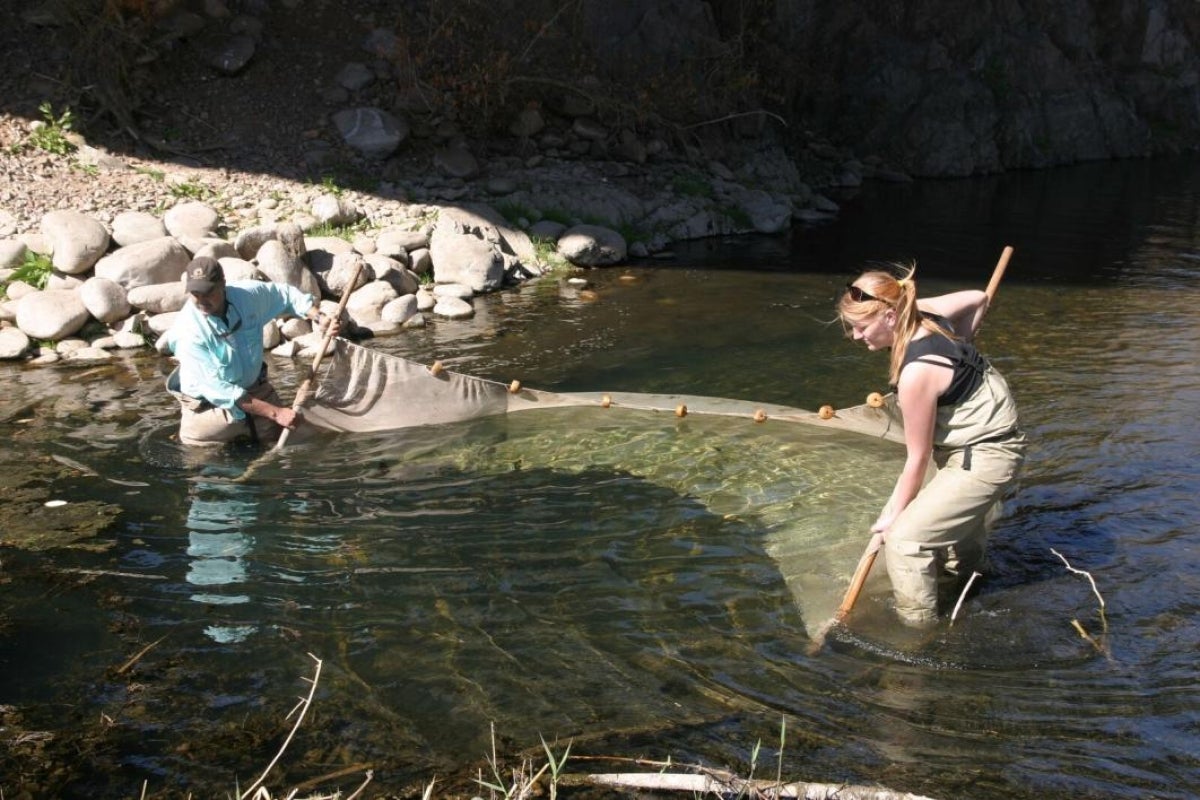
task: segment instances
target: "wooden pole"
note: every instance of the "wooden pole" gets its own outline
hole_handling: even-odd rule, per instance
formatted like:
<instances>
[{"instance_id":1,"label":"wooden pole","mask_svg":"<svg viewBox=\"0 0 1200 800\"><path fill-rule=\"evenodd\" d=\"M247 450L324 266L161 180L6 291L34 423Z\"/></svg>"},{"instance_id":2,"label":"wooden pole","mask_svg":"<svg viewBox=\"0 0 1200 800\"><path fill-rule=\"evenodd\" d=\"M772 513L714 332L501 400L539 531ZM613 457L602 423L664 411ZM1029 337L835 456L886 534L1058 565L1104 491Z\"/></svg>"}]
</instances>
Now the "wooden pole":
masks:
<instances>
[{"instance_id":1,"label":"wooden pole","mask_svg":"<svg viewBox=\"0 0 1200 800\"><path fill-rule=\"evenodd\" d=\"M316 382L318 370L334 336L335 325L340 322L342 315L359 276L363 262L359 261L339 301L334 317L330 321L323 336L320 347L314 358L310 370L298 390L292 406L293 410L299 411L307 400ZM273 449L278 451L284 447L292 429L284 428Z\"/></svg>"}]
</instances>

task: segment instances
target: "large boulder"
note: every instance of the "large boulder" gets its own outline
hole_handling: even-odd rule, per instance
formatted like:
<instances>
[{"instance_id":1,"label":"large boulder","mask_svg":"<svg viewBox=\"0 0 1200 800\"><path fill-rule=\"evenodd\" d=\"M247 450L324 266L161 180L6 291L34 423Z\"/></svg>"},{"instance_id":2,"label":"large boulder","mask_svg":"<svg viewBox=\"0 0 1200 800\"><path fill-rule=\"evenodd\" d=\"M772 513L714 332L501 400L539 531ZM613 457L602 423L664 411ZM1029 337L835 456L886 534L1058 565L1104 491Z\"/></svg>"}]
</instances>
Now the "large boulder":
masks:
<instances>
[{"instance_id":1,"label":"large boulder","mask_svg":"<svg viewBox=\"0 0 1200 800\"><path fill-rule=\"evenodd\" d=\"M95 275L113 281L128 290L140 286L166 283L179 280L185 271L190 260L189 252L173 237L167 236L120 248L96 262Z\"/></svg>"},{"instance_id":2,"label":"large boulder","mask_svg":"<svg viewBox=\"0 0 1200 800\"><path fill-rule=\"evenodd\" d=\"M557 252L573 264L584 266L603 266L621 263L627 256L627 246L624 238L618 232L601 226L589 225L577 225L566 230L557 240Z\"/></svg>"},{"instance_id":3,"label":"large boulder","mask_svg":"<svg viewBox=\"0 0 1200 800\"><path fill-rule=\"evenodd\" d=\"M409 131L408 124L380 108L363 107L343 110L334 114L333 121L345 143L365 157L377 160L385 159L394 153L401 143L407 138Z\"/></svg>"},{"instance_id":4,"label":"large boulder","mask_svg":"<svg viewBox=\"0 0 1200 800\"><path fill-rule=\"evenodd\" d=\"M17 326L32 339L50 340L55 341L77 333L89 319L89 313L76 290L51 290L28 294L19 301L17 308Z\"/></svg>"},{"instance_id":5,"label":"large boulder","mask_svg":"<svg viewBox=\"0 0 1200 800\"><path fill-rule=\"evenodd\" d=\"M80 299L91 316L103 323L108 324L121 320L128 316L131 310L131 305L128 299L126 290L119 284L106 278L91 277L79 289Z\"/></svg>"},{"instance_id":6,"label":"large boulder","mask_svg":"<svg viewBox=\"0 0 1200 800\"><path fill-rule=\"evenodd\" d=\"M119 248L166 236L168 232L162 221L151 213L140 211L126 211L120 213L113 219L112 228L112 238Z\"/></svg>"},{"instance_id":7,"label":"large boulder","mask_svg":"<svg viewBox=\"0 0 1200 800\"><path fill-rule=\"evenodd\" d=\"M220 220L219 213L210 205L197 201L185 201L173 207L164 214L163 222L168 232L176 238L204 239L212 236L218 227Z\"/></svg>"},{"instance_id":8,"label":"large boulder","mask_svg":"<svg viewBox=\"0 0 1200 800\"><path fill-rule=\"evenodd\" d=\"M66 274L79 274L93 267L106 251L110 241L109 232L102 223L80 212L68 210L59 210L46 213L41 220L41 231L52 251L52 263L55 268Z\"/></svg>"},{"instance_id":9,"label":"large boulder","mask_svg":"<svg viewBox=\"0 0 1200 800\"><path fill-rule=\"evenodd\" d=\"M136 287L128 291L128 300L131 306L155 314L178 311L183 308L188 298L186 285L183 281L177 280L169 283L157 284Z\"/></svg>"}]
</instances>

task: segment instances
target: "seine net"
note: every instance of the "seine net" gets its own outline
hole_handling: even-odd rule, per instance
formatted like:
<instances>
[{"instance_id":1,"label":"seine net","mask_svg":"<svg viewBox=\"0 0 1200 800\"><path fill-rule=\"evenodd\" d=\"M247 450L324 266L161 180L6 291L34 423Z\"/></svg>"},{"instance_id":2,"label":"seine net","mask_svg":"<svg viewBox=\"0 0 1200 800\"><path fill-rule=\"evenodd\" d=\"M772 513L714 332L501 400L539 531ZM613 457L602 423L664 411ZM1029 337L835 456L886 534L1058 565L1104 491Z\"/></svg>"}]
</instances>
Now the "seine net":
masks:
<instances>
[{"instance_id":1,"label":"seine net","mask_svg":"<svg viewBox=\"0 0 1200 800\"><path fill-rule=\"evenodd\" d=\"M811 632L835 610L867 538L868 513L881 504L903 456L902 433L891 396L850 408L816 411L716 397L616 392L556 393L478 378L365 348L338 339L335 350L322 366L316 390L304 408L306 428L379 435L391 431L410 431L395 440L405 462L416 470L423 455L411 442L436 441L435 456L470 465L480 475L516 462L581 473L596 464L624 471L701 501L712 513L738 519L753 518L763 533L762 546L777 564ZM503 437L490 439L472 424L491 419L488 431L504 430Z\"/></svg>"},{"instance_id":2,"label":"seine net","mask_svg":"<svg viewBox=\"0 0 1200 800\"><path fill-rule=\"evenodd\" d=\"M339 432L374 432L465 421L488 416L550 408L585 406L735 417L751 421L777 420L853 432L894 441L903 441L897 413L891 397L878 398L879 406L868 404L842 409L822 409L815 412L797 408L732 399L684 395L649 394L610 392L556 393L474 377L373 350L339 339L332 357L325 360L315 393L304 406L305 421L320 429Z\"/></svg>"}]
</instances>

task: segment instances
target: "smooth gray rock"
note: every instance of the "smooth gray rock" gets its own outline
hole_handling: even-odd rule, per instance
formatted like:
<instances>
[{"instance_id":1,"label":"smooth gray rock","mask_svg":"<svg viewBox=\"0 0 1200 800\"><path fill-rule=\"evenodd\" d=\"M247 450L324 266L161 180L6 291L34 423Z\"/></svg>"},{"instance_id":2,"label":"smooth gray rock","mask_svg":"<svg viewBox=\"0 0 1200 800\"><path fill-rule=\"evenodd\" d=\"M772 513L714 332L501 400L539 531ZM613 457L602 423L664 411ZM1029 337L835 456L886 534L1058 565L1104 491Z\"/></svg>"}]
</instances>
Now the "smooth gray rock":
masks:
<instances>
[{"instance_id":1,"label":"smooth gray rock","mask_svg":"<svg viewBox=\"0 0 1200 800\"><path fill-rule=\"evenodd\" d=\"M0 360L12 360L24 357L31 345L31 340L27 334L18 327L1 327L0 332Z\"/></svg>"},{"instance_id":2,"label":"smooth gray rock","mask_svg":"<svg viewBox=\"0 0 1200 800\"><path fill-rule=\"evenodd\" d=\"M125 211L116 215L112 223L112 239L119 247L123 247L166 236L168 232L161 219L150 213L139 211Z\"/></svg>"},{"instance_id":3,"label":"smooth gray rock","mask_svg":"<svg viewBox=\"0 0 1200 800\"><path fill-rule=\"evenodd\" d=\"M110 242L109 232L102 223L87 215L76 211L59 210L47 213L42 217L40 226L42 235L46 238L52 252L52 263L55 268L67 274L79 274L93 267L104 254Z\"/></svg>"},{"instance_id":4,"label":"smooth gray rock","mask_svg":"<svg viewBox=\"0 0 1200 800\"><path fill-rule=\"evenodd\" d=\"M393 154L402 142L407 138L409 131L408 124L380 108L363 107L340 111L334 115L333 120L345 143L367 158L382 160Z\"/></svg>"},{"instance_id":5,"label":"smooth gray rock","mask_svg":"<svg viewBox=\"0 0 1200 800\"><path fill-rule=\"evenodd\" d=\"M110 324L128 317L132 309L125 289L117 283L108 279L93 276L82 285L79 290L80 299L91 316L103 323Z\"/></svg>"},{"instance_id":6,"label":"smooth gray rock","mask_svg":"<svg viewBox=\"0 0 1200 800\"><path fill-rule=\"evenodd\" d=\"M590 225L579 225L567 229L557 240L557 252L573 264L584 266L603 266L621 263L627 256L627 245L624 238L617 231L600 226Z\"/></svg>"},{"instance_id":7,"label":"smooth gray rock","mask_svg":"<svg viewBox=\"0 0 1200 800\"><path fill-rule=\"evenodd\" d=\"M32 339L57 341L78 332L88 320L90 315L76 290L54 290L33 293L25 296L18 302L16 323L18 327Z\"/></svg>"},{"instance_id":8,"label":"smooth gray rock","mask_svg":"<svg viewBox=\"0 0 1200 800\"><path fill-rule=\"evenodd\" d=\"M185 271L190 260L190 254L176 239L168 236L123 247L104 257L95 266L95 275L114 281L128 290L140 286L178 281Z\"/></svg>"}]
</instances>

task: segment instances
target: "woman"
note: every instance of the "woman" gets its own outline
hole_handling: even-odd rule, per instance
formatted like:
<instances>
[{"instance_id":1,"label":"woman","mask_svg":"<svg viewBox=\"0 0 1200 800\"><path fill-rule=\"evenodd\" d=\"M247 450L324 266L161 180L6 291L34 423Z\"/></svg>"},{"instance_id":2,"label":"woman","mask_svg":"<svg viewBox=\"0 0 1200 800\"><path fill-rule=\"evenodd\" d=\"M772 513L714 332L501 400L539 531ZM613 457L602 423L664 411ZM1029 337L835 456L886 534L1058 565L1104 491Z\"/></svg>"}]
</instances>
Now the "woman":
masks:
<instances>
[{"instance_id":1,"label":"woman","mask_svg":"<svg viewBox=\"0 0 1200 800\"><path fill-rule=\"evenodd\" d=\"M987 310L988 298L983 291L964 291L918 300L911 266L899 278L887 271L867 271L849 284L838 305L838 314L849 335L872 350L891 349L890 376L903 422L907 459L890 497L871 529L882 536L897 612L906 624L925 627L938 619L939 601L952 602L972 573L982 566L988 531L1005 490L1016 480L1027 444L1019 427L1015 404L1005 379L970 344ZM930 479L930 463L937 467Z\"/></svg>"}]
</instances>

